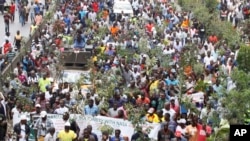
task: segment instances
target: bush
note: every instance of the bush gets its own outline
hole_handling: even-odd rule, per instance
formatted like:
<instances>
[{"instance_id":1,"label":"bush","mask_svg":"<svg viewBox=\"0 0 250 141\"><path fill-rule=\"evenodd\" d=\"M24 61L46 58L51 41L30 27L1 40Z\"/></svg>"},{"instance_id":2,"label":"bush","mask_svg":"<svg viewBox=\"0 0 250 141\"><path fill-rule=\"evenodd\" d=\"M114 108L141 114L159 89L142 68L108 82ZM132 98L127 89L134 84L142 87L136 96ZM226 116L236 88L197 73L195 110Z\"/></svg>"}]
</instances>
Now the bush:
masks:
<instances>
[{"instance_id":1,"label":"bush","mask_svg":"<svg viewBox=\"0 0 250 141\"><path fill-rule=\"evenodd\" d=\"M241 70L245 71L246 72L250 72L250 47L249 47L245 45L241 46L241 47L238 54L237 60L238 64L238 68Z\"/></svg>"}]
</instances>

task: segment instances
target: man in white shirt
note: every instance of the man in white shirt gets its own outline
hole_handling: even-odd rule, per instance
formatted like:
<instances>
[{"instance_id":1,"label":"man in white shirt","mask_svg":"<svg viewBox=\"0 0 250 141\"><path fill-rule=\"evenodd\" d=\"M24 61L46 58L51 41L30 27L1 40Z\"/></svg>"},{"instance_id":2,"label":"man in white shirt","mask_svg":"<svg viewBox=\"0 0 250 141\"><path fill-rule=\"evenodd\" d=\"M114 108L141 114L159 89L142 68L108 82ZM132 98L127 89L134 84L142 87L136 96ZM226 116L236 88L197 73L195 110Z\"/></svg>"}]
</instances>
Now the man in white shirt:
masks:
<instances>
[{"instance_id":1,"label":"man in white shirt","mask_svg":"<svg viewBox=\"0 0 250 141\"><path fill-rule=\"evenodd\" d=\"M44 141L56 141L55 128L53 127L49 129L49 133L45 136Z\"/></svg>"},{"instance_id":2,"label":"man in white shirt","mask_svg":"<svg viewBox=\"0 0 250 141\"><path fill-rule=\"evenodd\" d=\"M170 120L172 120L173 122L174 118L175 114L176 114L175 110L171 109L170 106L170 102L166 102L165 105L165 107L161 110L163 111L163 115L165 115L167 113L171 114L170 115Z\"/></svg>"},{"instance_id":3,"label":"man in white shirt","mask_svg":"<svg viewBox=\"0 0 250 141\"><path fill-rule=\"evenodd\" d=\"M96 12L95 12L92 10L88 15L88 19L89 19L93 22L97 21L96 20L96 16L97 18Z\"/></svg>"},{"instance_id":4,"label":"man in white shirt","mask_svg":"<svg viewBox=\"0 0 250 141\"><path fill-rule=\"evenodd\" d=\"M65 106L64 100L61 100L60 103L60 107L55 110L55 114L59 114L63 115L65 113L69 111L70 110L66 107Z\"/></svg>"},{"instance_id":5,"label":"man in white shirt","mask_svg":"<svg viewBox=\"0 0 250 141\"><path fill-rule=\"evenodd\" d=\"M214 61L214 59L211 55L211 51L208 51L207 54L204 59L205 67L206 67L211 63L209 62Z\"/></svg>"}]
</instances>

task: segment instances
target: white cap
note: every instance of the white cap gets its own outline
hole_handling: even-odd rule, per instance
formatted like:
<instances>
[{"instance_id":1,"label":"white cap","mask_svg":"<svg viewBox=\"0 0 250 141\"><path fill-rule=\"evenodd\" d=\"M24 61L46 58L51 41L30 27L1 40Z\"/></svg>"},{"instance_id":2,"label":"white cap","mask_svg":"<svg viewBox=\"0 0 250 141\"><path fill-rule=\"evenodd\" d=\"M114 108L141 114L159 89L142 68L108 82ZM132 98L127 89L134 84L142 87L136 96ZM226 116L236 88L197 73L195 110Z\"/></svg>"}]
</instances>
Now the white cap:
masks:
<instances>
[{"instance_id":1,"label":"white cap","mask_svg":"<svg viewBox=\"0 0 250 141\"><path fill-rule=\"evenodd\" d=\"M47 112L45 111L41 111L40 115L43 119L46 115L47 117Z\"/></svg>"},{"instance_id":2,"label":"white cap","mask_svg":"<svg viewBox=\"0 0 250 141\"><path fill-rule=\"evenodd\" d=\"M63 125L66 126L70 126L72 125L68 122L67 122Z\"/></svg>"},{"instance_id":3,"label":"white cap","mask_svg":"<svg viewBox=\"0 0 250 141\"><path fill-rule=\"evenodd\" d=\"M177 121L180 125L180 123L185 124L186 124L186 120L183 118Z\"/></svg>"},{"instance_id":4,"label":"white cap","mask_svg":"<svg viewBox=\"0 0 250 141\"><path fill-rule=\"evenodd\" d=\"M25 115L21 115L20 119L23 120L27 120L27 116Z\"/></svg>"},{"instance_id":5,"label":"white cap","mask_svg":"<svg viewBox=\"0 0 250 141\"><path fill-rule=\"evenodd\" d=\"M40 109L41 105L40 104L36 104L35 107L39 107Z\"/></svg>"},{"instance_id":6,"label":"white cap","mask_svg":"<svg viewBox=\"0 0 250 141\"><path fill-rule=\"evenodd\" d=\"M175 97L170 97L170 100L175 100Z\"/></svg>"},{"instance_id":7,"label":"white cap","mask_svg":"<svg viewBox=\"0 0 250 141\"><path fill-rule=\"evenodd\" d=\"M150 108L148 111L148 113L154 113L154 108Z\"/></svg>"}]
</instances>

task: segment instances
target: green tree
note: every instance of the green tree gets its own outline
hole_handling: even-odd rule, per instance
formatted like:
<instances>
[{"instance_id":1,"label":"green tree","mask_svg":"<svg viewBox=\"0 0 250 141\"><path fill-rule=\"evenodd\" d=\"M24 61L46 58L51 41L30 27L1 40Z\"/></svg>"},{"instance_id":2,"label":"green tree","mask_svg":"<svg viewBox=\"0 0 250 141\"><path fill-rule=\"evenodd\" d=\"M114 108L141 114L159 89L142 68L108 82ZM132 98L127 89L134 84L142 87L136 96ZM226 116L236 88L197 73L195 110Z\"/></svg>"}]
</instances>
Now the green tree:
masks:
<instances>
[{"instance_id":1,"label":"green tree","mask_svg":"<svg viewBox=\"0 0 250 141\"><path fill-rule=\"evenodd\" d=\"M241 70L245 71L246 72L250 72L250 48L248 46L244 45L242 47L241 45L238 55L237 60L238 64L238 68Z\"/></svg>"}]
</instances>

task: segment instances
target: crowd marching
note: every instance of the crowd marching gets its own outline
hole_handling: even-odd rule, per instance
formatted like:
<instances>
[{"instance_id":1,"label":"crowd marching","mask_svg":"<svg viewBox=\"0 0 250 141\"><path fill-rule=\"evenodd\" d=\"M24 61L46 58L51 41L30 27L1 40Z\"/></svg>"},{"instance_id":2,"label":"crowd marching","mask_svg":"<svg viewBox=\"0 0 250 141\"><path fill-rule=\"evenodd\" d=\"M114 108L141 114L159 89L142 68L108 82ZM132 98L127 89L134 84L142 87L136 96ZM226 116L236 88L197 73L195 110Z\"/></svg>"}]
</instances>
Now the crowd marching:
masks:
<instances>
[{"instance_id":1,"label":"crowd marching","mask_svg":"<svg viewBox=\"0 0 250 141\"><path fill-rule=\"evenodd\" d=\"M223 75L228 76L228 84L230 80L230 74L237 65L236 57L240 47L236 45L235 50L230 50L226 42L221 43L216 34L208 35L205 25L199 21L193 16L192 11L183 11L176 0L130 0L134 12L127 14L124 10L117 14L114 9L115 2L127 0L60 0L50 21L45 24L40 31L39 35L34 37L32 45L21 61L17 63L12 73L14 76L4 81L1 95L0 114L0 140L11 139L13 132L17 141L28 140L31 132L35 132L36 140L43 141L71 141L75 140L82 141L98 141L149 140L168 141L172 140L181 141L206 141L214 132L214 122L212 117L214 112L219 111L219 116L222 120L227 112L219 100L212 99L213 92L221 99L223 87L220 81L221 73L218 68L222 68ZM114 85L116 86L111 97L105 97L95 88L83 95L84 105L80 105L74 94L73 85L67 82L59 83L56 79L59 71L57 66L61 61L60 53L66 50L80 51L87 52L86 46L92 45L91 69L90 73L111 77L115 77ZM8 30L15 19L13 15L18 9L20 22L23 26L31 20L30 35L39 29L45 15L44 11L48 11L52 2L46 0L44 6L37 1L27 2L20 1L11 3L9 10L3 14L6 34L5 41L1 47L0 67L3 71L7 64L11 63L16 54L22 49L22 34L17 31L13 41ZM78 123L70 118L70 114L76 114L71 110L76 104L80 108L81 114L93 116L102 116L130 121L133 114L126 104L132 104L132 108L141 110L141 120L150 123L160 125L156 137L152 138L141 128L136 128L133 135L129 136L121 129L115 129L113 134L103 131L101 137L92 131L92 125L86 125L83 130ZM249 2L243 3L236 0L223 0L217 4L221 20L231 21L236 30L239 23L249 17L245 10L249 7ZM180 64L183 53L190 45L197 50L195 63L202 64L202 73L198 75L191 67L182 68ZM57 131L53 122L46 115L55 114L62 115L64 123L64 130ZM193 103L199 112L194 112L180 102L183 97L193 97ZM29 118L23 113L27 110L25 100L32 103L32 110L29 109ZM13 123L13 127L7 126L9 121L14 121L14 117L20 116L18 123ZM152 50L156 48L161 50L152 57L149 51L147 55L146 50ZM197 90L195 86L207 83L205 90ZM225 54L219 54L218 49L225 49ZM168 56L170 60L162 60L159 56L163 57ZM233 89L234 83L225 89ZM122 55L126 51L134 55L129 56L128 54ZM26 91L30 88L39 88L32 91ZM0 0L0 9L4 5ZM149 63L153 58L155 58L154 63ZM109 103L106 108L102 103ZM167 61L168 67L162 65ZM27 124L30 120L33 124ZM20 101L17 97L22 97ZM141 47L143 43L145 47Z\"/></svg>"}]
</instances>

